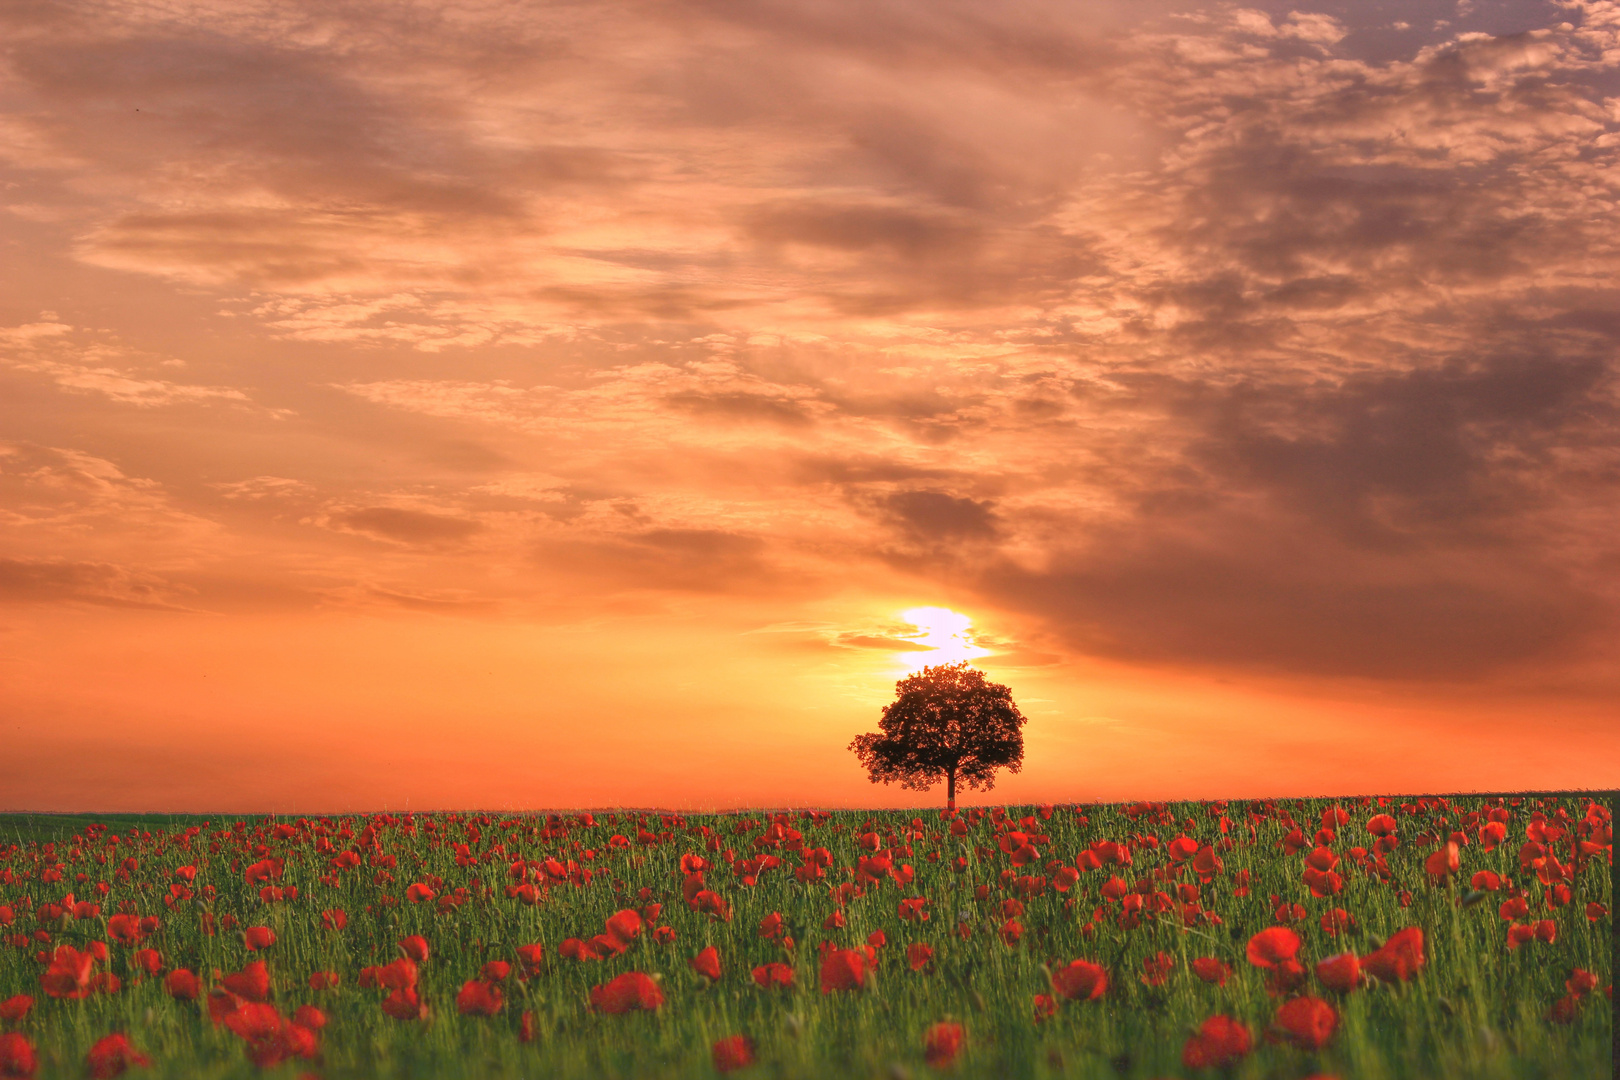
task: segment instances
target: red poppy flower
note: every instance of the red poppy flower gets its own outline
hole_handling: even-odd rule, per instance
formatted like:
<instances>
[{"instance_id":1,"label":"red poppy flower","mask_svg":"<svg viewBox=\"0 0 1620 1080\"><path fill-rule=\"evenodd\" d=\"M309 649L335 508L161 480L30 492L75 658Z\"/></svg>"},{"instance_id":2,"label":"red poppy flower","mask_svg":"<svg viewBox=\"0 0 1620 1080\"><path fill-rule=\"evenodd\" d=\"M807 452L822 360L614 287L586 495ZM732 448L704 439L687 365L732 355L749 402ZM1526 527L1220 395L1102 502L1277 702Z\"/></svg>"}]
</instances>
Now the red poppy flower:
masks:
<instances>
[{"instance_id":1,"label":"red poppy flower","mask_svg":"<svg viewBox=\"0 0 1620 1080\"><path fill-rule=\"evenodd\" d=\"M730 922L732 912L729 903L717 894L710 890L705 889L697 892L694 897L691 906L700 913L707 914L724 921Z\"/></svg>"},{"instance_id":2,"label":"red poppy flower","mask_svg":"<svg viewBox=\"0 0 1620 1080\"><path fill-rule=\"evenodd\" d=\"M107 922L107 931L109 936L120 943L131 945L138 943L143 935L139 918L131 914L120 913L110 917Z\"/></svg>"},{"instance_id":3,"label":"red poppy flower","mask_svg":"<svg viewBox=\"0 0 1620 1080\"><path fill-rule=\"evenodd\" d=\"M1055 999L1049 995L1036 993L1033 997L1033 1018L1035 1023L1039 1024L1055 1015L1058 1009L1058 1005Z\"/></svg>"},{"instance_id":4,"label":"red poppy flower","mask_svg":"<svg viewBox=\"0 0 1620 1080\"><path fill-rule=\"evenodd\" d=\"M590 941L589 945L593 953L600 958L620 955L628 950L628 944L613 935L605 933L594 936Z\"/></svg>"},{"instance_id":5,"label":"red poppy flower","mask_svg":"<svg viewBox=\"0 0 1620 1080\"><path fill-rule=\"evenodd\" d=\"M773 911L762 919L758 928L758 933L760 937L768 939L774 938L781 934L783 929L783 919L781 913Z\"/></svg>"},{"instance_id":6,"label":"red poppy flower","mask_svg":"<svg viewBox=\"0 0 1620 1080\"><path fill-rule=\"evenodd\" d=\"M1194 856L1192 866L1200 881L1207 884L1223 871L1223 862L1212 846L1204 845Z\"/></svg>"},{"instance_id":7,"label":"red poppy flower","mask_svg":"<svg viewBox=\"0 0 1620 1080\"><path fill-rule=\"evenodd\" d=\"M423 1020L428 1014L428 1007L416 994L416 986L408 986L404 989L399 989L382 1000L382 1011L398 1020Z\"/></svg>"},{"instance_id":8,"label":"red poppy flower","mask_svg":"<svg viewBox=\"0 0 1620 1080\"><path fill-rule=\"evenodd\" d=\"M1589 902L1586 906L1586 916L1588 920L1594 922L1601 921L1608 918L1609 912L1608 908L1600 902Z\"/></svg>"},{"instance_id":9,"label":"red poppy flower","mask_svg":"<svg viewBox=\"0 0 1620 1080\"><path fill-rule=\"evenodd\" d=\"M964 1041L964 1031L961 1024L952 1022L935 1023L924 1035L925 1062L929 1065L936 1068L948 1068L954 1064L962 1048Z\"/></svg>"},{"instance_id":10,"label":"red poppy flower","mask_svg":"<svg viewBox=\"0 0 1620 1080\"><path fill-rule=\"evenodd\" d=\"M391 990L414 989L418 984L418 968L415 962L408 957L402 957L378 969L378 985Z\"/></svg>"},{"instance_id":11,"label":"red poppy flower","mask_svg":"<svg viewBox=\"0 0 1620 1080\"><path fill-rule=\"evenodd\" d=\"M1424 941L1422 928L1408 927L1396 932L1383 946L1372 954L1361 958L1361 967L1383 982L1408 981L1425 962L1423 949Z\"/></svg>"},{"instance_id":12,"label":"red poppy flower","mask_svg":"<svg viewBox=\"0 0 1620 1080\"><path fill-rule=\"evenodd\" d=\"M1317 980L1328 989L1346 993L1353 991L1360 982L1360 961L1354 952L1346 952L1328 958L1318 963L1315 968Z\"/></svg>"},{"instance_id":13,"label":"red poppy flower","mask_svg":"<svg viewBox=\"0 0 1620 1080\"><path fill-rule=\"evenodd\" d=\"M1082 959L1077 959L1053 972L1051 979L1054 992L1066 1000L1096 1000L1103 996L1108 986L1107 972L1103 967Z\"/></svg>"},{"instance_id":14,"label":"red poppy flower","mask_svg":"<svg viewBox=\"0 0 1620 1080\"><path fill-rule=\"evenodd\" d=\"M327 1023L327 1017L322 1010L314 1006L305 1004L298 1007L295 1011L293 1017L293 1022L299 1025L312 1030L321 1030Z\"/></svg>"},{"instance_id":15,"label":"red poppy flower","mask_svg":"<svg viewBox=\"0 0 1620 1080\"><path fill-rule=\"evenodd\" d=\"M1529 912L1528 901L1522 896L1516 896L1509 899L1499 906L1499 915L1502 920L1510 922L1528 916Z\"/></svg>"},{"instance_id":16,"label":"red poppy flower","mask_svg":"<svg viewBox=\"0 0 1620 1080\"><path fill-rule=\"evenodd\" d=\"M294 1048L287 1038L288 1023L273 1006L263 1003L251 1003L243 1005L224 1019L224 1025L246 1042L245 1051L250 1060L260 1068L271 1068L295 1054Z\"/></svg>"},{"instance_id":17,"label":"red poppy flower","mask_svg":"<svg viewBox=\"0 0 1620 1080\"><path fill-rule=\"evenodd\" d=\"M418 963L426 962L429 958L430 948L425 938L419 935L411 935L399 940L398 945L407 957Z\"/></svg>"},{"instance_id":18,"label":"red poppy flower","mask_svg":"<svg viewBox=\"0 0 1620 1080\"><path fill-rule=\"evenodd\" d=\"M90 952L80 952L71 946L64 945L56 947L46 972L40 976L40 986L52 998L82 999L90 993L91 970L95 962L95 955Z\"/></svg>"},{"instance_id":19,"label":"red poppy flower","mask_svg":"<svg viewBox=\"0 0 1620 1080\"><path fill-rule=\"evenodd\" d=\"M501 1010L504 1004L503 997L499 989L486 980L470 980L465 982L457 996L457 1009L463 1015L476 1015L493 1016Z\"/></svg>"},{"instance_id":20,"label":"red poppy flower","mask_svg":"<svg viewBox=\"0 0 1620 1080\"><path fill-rule=\"evenodd\" d=\"M31 1080L38 1066L37 1053L31 1043L21 1034L12 1032L0 1033L0 1077L15 1078L19 1080Z\"/></svg>"},{"instance_id":21,"label":"red poppy flower","mask_svg":"<svg viewBox=\"0 0 1620 1080\"><path fill-rule=\"evenodd\" d=\"M222 987L216 986L208 992L207 1007L211 1021L216 1027L230 1015L243 1006L245 1000ZM216 969L215 973L216 977L220 974Z\"/></svg>"},{"instance_id":22,"label":"red poppy flower","mask_svg":"<svg viewBox=\"0 0 1620 1080\"><path fill-rule=\"evenodd\" d=\"M311 973L308 980L309 988L313 990L337 989L340 982L340 976L334 971L317 971Z\"/></svg>"},{"instance_id":23,"label":"red poppy flower","mask_svg":"<svg viewBox=\"0 0 1620 1080\"><path fill-rule=\"evenodd\" d=\"M1189 1038L1184 1046L1182 1058L1183 1065L1189 1069L1210 1067L1223 1068L1236 1062L1250 1051L1252 1044L1250 1033L1245 1026L1225 1015L1215 1015L1206 1020L1195 1035Z\"/></svg>"},{"instance_id":24,"label":"red poppy flower","mask_svg":"<svg viewBox=\"0 0 1620 1080\"><path fill-rule=\"evenodd\" d=\"M247 884L257 886L266 884L272 880L281 878L283 874L283 863L281 859L268 858L251 865L244 870L244 880Z\"/></svg>"},{"instance_id":25,"label":"red poppy flower","mask_svg":"<svg viewBox=\"0 0 1620 1080\"><path fill-rule=\"evenodd\" d=\"M1180 863L1194 856L1200 847L1197 841L1183 835L1178 837L1167 845L1167 853L1173 862Z\"/></svg>"},{"instance_id":26,"label":"red poppy flower","mask_svg":"<svg viewBox=\"0 0 1620 1080\"><path fill-rule=\"evenodd\" d=\"M602 959L597 951L589 944L577 938L570 937L564 940L558 947L559 955L566 959L580 961Z\"/></svg>"},{"instance_id":27,"label":"red poppy flower","mask_svg":"<svg viewBox=\"0 0 1620 1080\"><path fill-rule=\"evenodd\" d=\"M244 933L244 945L250 951L256 951L274 946L276 939L275 934L270 928L263 926L255 926L247 929Z\"/></svg>"},{"instance_id":28,"label":"red poppy flower","mask_svg":"<svg viewBox=\"0 0 1620 1080\"><path fill-rule=\"evenodd\" d=\"M1059 892L1066 892L1079 881L1079 873L1073 866L1063 865L1055 872L1052 879L1052 887Z\"/></svg>"},{"instance_id":29,"label":"red poppy flower","mask_svg":"<svg viewBox=\"0 0 1620 1080\"><path fill-rule=\"evenodd\" d=\"M522 978L531 978L537 975L543 965L545 952L544 944L536 943L518 947L516 951L522 970Z\"/></svg>"},{"instance_id":30,"label":"red poppy flower","mask_svg":"<svg viewBox=\"0 0 1620 1080\"><path fill-rule=\"evenodd\" d=\"M866 943L873 948L882 948L886 946L887 941L885 933L881 929L872 931L866 939Z\"/></svg>"},{"instance_id":31,"label":"red poppy flower","mask_svg":"<svg viewBox=\"0 0 1620 1080\"><path fill-rule=\"evenodd\" d=\"M482 977L486 982L495 983L503 981L510 975L511 966L507 961L493 960L485 963L482 969Z\"/></svg>"},{"instance_id":32,"label":"red poppy flower","mask_svg":"<svg viewBox=\"0 0 1620 1080\"><path fill-rule=\"evenodd\" d=\"M1334 871L1320 871L1312 867L1307 867L1303 872L1303 880L1314 897L1319 899L1339 894L1343 887L1343 878Z\"/></svg>"},{"instance_id":33,"label":"red poppy flower","mask_svg":"<svg viewBox=\"0 0 1620 1080\"><path fill-rule=\"evenodd\" d=\"M1482 870L1474 874L1469 882L1473 889L1483 891L1497 891L1501 888L1502 882L1500 876L1490 870Z\"/></svg>"},{"instance_id":34,"label":"red poppy flower","mask_svg":"<svg viewBox=\"0 0 1620 1080\"><path fill-rule=\"evenodd\" d=\"M1191 966L1196 976L1207 983L1212 983L1218 986L1223 986L1231 974L1232 969L1226 964L1218 959L1209 957L1202 957L1192 960Z\"/></svg>"},{"instance_id":35,"label":"red poppy flower","mask_svg":"<svg viewBox=\"0 0 1620 1080\"><path fill-rule=\"evenodd\" d=\"M1508 951L1514 951L1521 945L1534 940L1535 936L1534 927L1524 924L1514 924L1509 926L1507 933L1506 944Z\"/></svg>"},{"instance_id":36,"label":"red poppy flower","mask_svg":"<svg viewBox=\"0 0 1620 1080\"><path fill-rule=\"evenodd\" d=\"M1554 1023L1565 1025L1573 1023L1578 1016L1580 1011L1581 999L1573 995L1568 995L1557 1000L1550 1009L1548 1015L1548 1020Z\"/></svg>"},{"instance_id":37,"label":"red poppy flower","mask_svg":"<svg viewBox=\"0 0 1620 1080\"><path fill-rule=\"evenodd\" d=\"M850 949L834 949L827 952L823 958L820 970L820 988L823 995L835 991L858 990L864 986L869 963L865 951Z\"/></svg>"},{"instance_id":38,"label":"red poppy flower","mask_svg":"<svg viewBox=\"0 0 1620 1080\"><path fill-rule=\"evenodd\" d=\"M81 901L71 905L71 914L75 920L86 920L98 917L101 911L100 905L87 901Z\"/></svg>"},{"instance_id":39,"label":"red poppy flower","mask_svg":"<svg viewBox=\"0 0 1620 1080\"><path fill-rule=\"evenodd\" d=\"M535 1033L534 1028L534 1015L532 1011L524 1011L521 1017L519 1035L520 1042L529 1043L533 1041Z\"/></svg>"},{"instance_id":40,"label":"red poppy flower","mask_svg":"<svg viewBox=\"0 0 1620 1080\"><path fill-rule=\"evenodd\" d=\"M427 1016L428 1010L426 1005L420 1001L415 986L396 990L380 1004L383 1012L393 1018L402 1021L413 1021L423 1019Z\"/></svg>"},{"instance_id":41,"label":"red poppy flower","mask_svg":"<svg viewBox=\"0 0 1620 1080\"><path fill-rule=\"evenodd\" d=\"M1143 973L1140 978L1143 984L1149 986L1159 986L1168 981L1171 972L1175 966L1174 958L1160 950L1153 956L1143 958Z\"/></svg>"},{"instance_id":42,"label":"red poppy flower","mask_svg":"<svg viewBox=\"0 0 1620 1080\"><path fill-rule=\"evenodd\" d=\"M162 956L156 949L140 949L135 955L133 967L148 975L156 975L162 968Z\"/></svg>"},{"instance_id":43,"label":"red poppy flower","mask_svg":"<svg viewBox=\"0 0 1620 1080\"><path fill-rule=\"evenodd\" d=\"M1386 814L1382 814L1372 817L1366 824L1367 831L1375 836L1382 837L1395 835L1397 831L1397 823L1394 818Z\"/></svg>"},{"instance_id":44,"label":"red poppy flower","mask_svg":"<svg viewBox=\"0 0 1620 1080\"><path fill-rule=\"evenodd\" d=\"M793 969L785 964L774 962L753 968L751 974L756 984L763 988L768 989L773 986L790 987L793 982Z\"/></svg>"},{"instance_id":45,"label":"red poppy flower","mask_svg":"<svg viewBox=\"0 0 1620 1080\"><path fill-rule=\"evenodd\" d=\"M754 1042L745 1035L734 1035L721 1039L713 1044L711 1050L715 1069L721 1073L727 1073L754 1063Z\"/></svg>"},{"instance_id":46,"label":"red poppy flower","mask_svg":"<svg viewBox=\"0 0 1620 1080\"><path fill-rule=\"evenodd\" d=\"M1330 849L1324 846L1319 846L1308 855L1306 860L1307 866L1321 872L1325 872L1333 870L1339 861L1338 856Z\"/></svg>"},{"instance_id":47,"label":"red poppy flower","mask_svg":"<svg viewBox=\"0 0 1620 1080\"><path fill-rule=\"evenodd\" d=\"M1355 919L1345 909L1335 908L1323 914L1319 922L1320 929L1330 936L1335 936L1341 931L1355 927Z\"/></svg>"},{"instance_id":48,"label":"red poppy flower","mask_svg":"<svg viewBox=\"0 0 1620 1080\"><path fill-rule=\"evenodd\" d=\"M346 927L347 919L346 912L341 909L329 909L321 912L323 925L327 930L341 930Z\"/></svg>"},{"instance_id":49,"label":"red poppy flower","mask_svg":"<svg viewBox=\"0 0 1620 1080\"><path fill-rule=\"evenodd\" d=\"M903 921L925 921L929 919L929 913L926 908L928 901L924 896L899 900L897 915Z\"/></svg>"},{"instance_id":50,"label":"red poppy flower","mask_svg":"<svg viewBox=\"0 0 1620 1080\"><path fill-rule=\"evenodd\" d=\"M1331 1004L1319 998L1304 996L1291 999L1279 1008L1268 1038L1272 1041L1288 1041L1304 1050L1318 1050L1329 1041L1338 1023L1338 1015Z\"/></svg>"},{"instance_id":51,"label":"red poppy flower","mask_svg":"<svg viewBox=\"0 0 1620 1080\"><path fill-rule=\"evenodd\" d=\"M1596 989L1598 983L1597 976L1593 973L1580 968L1574 968L1570 979L1566 980L1566 989L1572 996L1581 997Z\"/></svg>"},{"instance_id":52,"label":"red poppy flower","mask_svg":"<svg viewBox=\"0 0 1620 1080\"><path fill-rule=\"evenodd\" d=\"M657 982L644 973L635 970L621 975L605 984L592 987L590 993L591 1007L599 1011L610 1014L620 1014L633 1009L656 1011L663 1003L664 999Z\"/></svg>"},{"instance_id":53,"label":"red poppy flower","mask_svg":"<svg viewBox=\"0 0 1620 1080\"><path fill-rule=\"evenodd\" d=\"M1252 936L1247 945L1246 954L1251 964L1265 968L1270 968L1295 957L1300 946L1300 939L1294 931L1286 927L1270 927Z\"/></svg>"},{"instance_id":54,"label":"red poppy flower","mask_svg":"<svg viewBox=\"0 0 1620 1080\"><path fill-rule=\"evenodd\" d=\"M1556 940L1557 932L1557 925L1552 919L1538 921L1533 928L1536 939L1544 943L1551 944Z\"/></svg>"},{"instance_id":55,"label":"red poppy flower","mask_svg":"<svg viewBox=\"0 0 1620 1080\"><path fill-rule=\"evenodd\" d=\"M86 1058L88 1075L94 1080L106 1080L121 1075L129 1066L146 1067L151 1065L151 1059L136 1050L123 1033L113 1033L102 1038L91 1047Z\"/></svg>"},{"instance_id":56,"label":"red poppy flower","mask_svg":"<svg viewBox=\"0 0 1620 1080\"><path fill-rule=\"evenodd\" d=\"M1023 925L1016 919L1008 919L999 930L999 935L1004 944L1009 947L1016 947L1023 933Z\"/></svg>"},{"instance_id":57,"label":"red poppy flower","mask_svg":"<svg viewBox=\"0 0 1620 1080\"><path fill-rule=\"evenodd\" d=\"M238 997L255 1002L262 1002L268 999L271 988L271 981L266 964L262 961L254 961L244 966L240 971L225 977L222 982L225 989Z\"/></svg>"},{"instance_id":58,"label":"red poppy flower","mask_svg":"<svg viewBox=\"0 0 1620 1080\"><path fill-rule=\"evenodd\" d=\"M0 1003L0 1020L11 1022L19 1022L27 1015L34 1003L34 999L27 995L17 995Z\"/></svg>"},{"instance_id":59,"label":"red poppy flower","mask_svg":"<svg viewBox=\"0 0 1620 1080\"><path fill-rule=\"evenodd\" d=\"M437 895L431 887L424 883L418 882L409 886L406 890L406 899L413 903L420 903L433 900Z\"/></svg>"},{"instance_id":60,"label":"red poppy flower","mask_svg":"<svg viewBox=\"0 0 1620 1080\"><path fill-rule=\"evenodd\" d=\"M932 947L923 943L912 943L907 950L907 960L911 971L919 971L927 967L931 964L934 952Z\"/></svg>"},{"instance_id":61,"label":"red poppy flower","mask_svg":"<svg viewBox=\"0 0 1620 1080\"><path fill-rule=\"evenodd\" d=\"M640 913L633 909L624 909L617 912L606 921L606 933L622 947L626 947L640 935L644 924Z\"/></svg>"},{"instance_id":62,"label":"red poppy flower","mask_svg":"<svg viewBox=\"0 0 1620 1080\"><path fill-rule=\"evenodd\" d=\"M689 965L695 971L712 981L717 980L721 977L721 964L717 947L709 946L701 951L689 961Z\"/></svg>"},{"instance_id":63,"label":"red poppy flower","mask_svg":"<svg viewBox=\"0 0 1620 1080\"><path fill-rule=\"evenodd\" d=\"M1424 864L1425 870L1432 881L1443 881L1460 870L1460 850L1456 843L1448 841L1445 845L1427 857Z\"/></svg>"},{"instance_id":64,"label":"red poppy flower","mask_svg":"<svg viewBox=\"0 0 1620 1080\"><path fill-rule=\"evenodd\" d=\"M200 980L192 971L182 968L170 972L165 979L165 990L169 996L178 1000L195 1000L201 992Z\"/></svg>"}]
</instances>

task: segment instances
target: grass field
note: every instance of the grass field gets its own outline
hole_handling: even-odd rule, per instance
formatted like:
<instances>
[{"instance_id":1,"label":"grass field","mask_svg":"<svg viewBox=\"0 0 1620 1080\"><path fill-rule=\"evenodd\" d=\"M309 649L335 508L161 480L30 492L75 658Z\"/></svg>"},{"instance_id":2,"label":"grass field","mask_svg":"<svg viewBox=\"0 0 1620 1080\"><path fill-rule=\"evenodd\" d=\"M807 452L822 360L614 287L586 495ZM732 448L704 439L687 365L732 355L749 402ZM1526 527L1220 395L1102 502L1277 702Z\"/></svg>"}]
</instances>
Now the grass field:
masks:
<instances>
[{"instance_id":1,"label":"grass field","mask_svg":"<svg viewBox=\"0 0 1620 1080\"><path fill-rule=\"evenodd\" d=\"M450 814L301 819L0 817L0 1076L108 1076L131 1060L130 1076L708 1077L751 1056L736 1075L767 1077L1058 1077L1419 1078L1604 1077L1612 1074L1610 806L1573 796L1517 799L1362 799L966 809L949 821L936 812L545 815ZM700 974L691 961L712 946L719 967ZM313 990L310 976L325 971L338 985Z\"/></svg>"}]
</instances>

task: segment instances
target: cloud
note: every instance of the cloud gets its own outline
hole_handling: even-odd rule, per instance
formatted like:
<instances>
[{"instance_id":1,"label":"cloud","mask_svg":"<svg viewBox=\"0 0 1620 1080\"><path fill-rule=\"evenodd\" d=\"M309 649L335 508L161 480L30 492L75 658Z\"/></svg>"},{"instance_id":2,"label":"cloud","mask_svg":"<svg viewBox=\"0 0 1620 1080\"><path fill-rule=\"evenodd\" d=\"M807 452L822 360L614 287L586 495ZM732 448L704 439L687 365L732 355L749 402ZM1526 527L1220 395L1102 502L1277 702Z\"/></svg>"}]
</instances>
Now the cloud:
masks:
<instances>
[{"instance_id":1,"label":"cloud","mask_svg":"<svg viewBox=\"0 0 1620 1080\"><path fill-rule=\"evenodd\" d=\"M566 577L580 576L624 588L667 590L678 592L757 595L814 589L814 581L790 579L769 562L767 545L761 538L712 529L653 528L610 537L543 540L535 553L538 566Z\"/></svg>"},{"instance_id":2,"label":"cloud","mask_svg":"<svg viewBox=\"0 0 1620 1080\"><path fill-rule=\"evenodd\" d=\"M176 598L188 590L155 576L110 564L56 560L0 558L0 603L82 604L109 607L172 611L192 610L178 603Z\"/></svg>"},{"instance_id":3,"label":"cloud","mask_svg":"<svg viewBox=\"0 0 1620 1080\"><path fill-rule=\"evenodd\" d=\"M484 529L479 522L445 515L401 508L377 506L334 514L329 519L333 526L407 544L443 544L466 540Z\"/></svg>"},{"instance_id":4,"label":"cloud","mask_svg":"<svg viewBox=\"0 0 1620 1080\"><path fill-rule=\"evenodd\" d=\"M127 348L103 340L107 335L84 334L71 325L57 322L38 322L0 329L0 361L17 371L46 376L59 389L75 393L97 394L119 404L144 408L222 401L245 404L251 400L241 389L180 383L137 370L157 366L183 366L151 356L142 356Z\"/></svg>"},{"instance_id":5,"label":"cloud","mask_svg":"<svg viewBox=\"0 0 1620 1080\"><path fill-rule=\"evenodd\" d=\"M936 543L991 538L997 533L991 502L955 497L938 491L906 490L889 495L883 501L884 507L895 522L910 539L921 542Z\"/></svg>"},{"instance_id":6,"label":"cloud","mask_svg":"<svg viewBox=\"0 0 1620 1080\"><path fill-rule=\"evenodd\" d=\"M1442 29L1390 31L1353 5L1327 13L1186 4L771 2L367 8L296 5L122 7L99 18L15 14L7 156L20 186L7 228L53 230L56 255L89 282L133 281L217 313L158 349L136 313L116 332L60 311L0 333L12 380L70 394L112 445L154 445L165 422L186 433L192 464L144 480L54 434L0 458L0 511L46 543L204 532L203 499L306 572L346 582L354 602L474 612L529 594L668 594L721 608L750 596L797 598L855 577L884 595L950 587L1027 624L1003 653L1035 662L1057 648L1135 660L1397 679L1482 678L1594 649L1615 601L1603 515L1617 484L1615 157L1620 151L1615 22L1591 4L1510 34L1503 11L1451 12ZM201 414L249 410L269 384L299 412L296 432L261 442ZM357 571L353 549L388 561L386 584ZM304 531L278 525L281 509L306 502ZM473 546L491 580L466 580Z\"/></svg>"}]
</instances>

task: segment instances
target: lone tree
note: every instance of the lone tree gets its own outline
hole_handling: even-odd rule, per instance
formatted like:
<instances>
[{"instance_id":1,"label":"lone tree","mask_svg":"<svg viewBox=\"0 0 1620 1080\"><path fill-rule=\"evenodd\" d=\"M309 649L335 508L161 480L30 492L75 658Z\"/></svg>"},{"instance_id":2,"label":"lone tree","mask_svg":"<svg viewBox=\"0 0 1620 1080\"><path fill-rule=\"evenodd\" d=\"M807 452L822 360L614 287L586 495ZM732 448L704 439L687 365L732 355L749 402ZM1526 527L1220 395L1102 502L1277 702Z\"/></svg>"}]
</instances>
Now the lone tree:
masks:
<instances>
[{"instance_id":1,"label":"lone tree","mask_svg":"<svg viewBox=\"0 0 1620 1080\"><path fill-rule=\"evenodd\" d=\"M926 791L943 778L947 783L948 808L954 810L958 777L971 789L992 790L995 769L1001 766L1018 773L1022 764L1023 742L1020 729L1026 720L1012 700L1009 687L989 682L984 673L963 662L926 668L896 684L897 700L883 708L879 732L858 735L850 745L874 783L899 781L903 788Z\"/></svg>"}]
</instances>

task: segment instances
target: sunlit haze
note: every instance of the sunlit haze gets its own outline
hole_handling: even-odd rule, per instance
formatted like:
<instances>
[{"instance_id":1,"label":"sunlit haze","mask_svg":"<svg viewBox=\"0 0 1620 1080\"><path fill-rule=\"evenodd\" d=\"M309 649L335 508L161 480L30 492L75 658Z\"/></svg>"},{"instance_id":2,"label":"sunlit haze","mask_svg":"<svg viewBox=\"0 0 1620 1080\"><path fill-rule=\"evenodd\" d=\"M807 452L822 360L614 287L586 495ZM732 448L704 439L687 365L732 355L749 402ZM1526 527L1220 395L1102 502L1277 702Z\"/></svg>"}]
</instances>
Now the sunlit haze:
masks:
<instances>
[{"instance_id":1,"label":"sunlit haze","mask_svg":"<svg viewBox=\"0 0 1620 1080\"><path fill-rule=\"evenodd\" d=\"M1009 688L1027 719L1024 768L968 802L1620 787L1620 384L1620 159L1620 8L1610 0L1281 4L923 0L606 0L590 3L26 2L0 9L0 563L0 809L286 810L931 805L944 796L872 785L847 748L920 666L966 659Z\"/></svg>"},{"instance_id":2,"label":"sunlit haze","mask_svg":"<svg viewBox=\"0 0 1620 1080\"><path fill-rule=\"evenodd\" d=\"M904 611L901 616L917 630L908 638L922 650L902 654L898 657L908 669L919 670L927 666L944 665L973 660L990 654L991 650L976 645L971 630L971 618L945 608L921 607Z\"/></svg>"}]
</instances>

